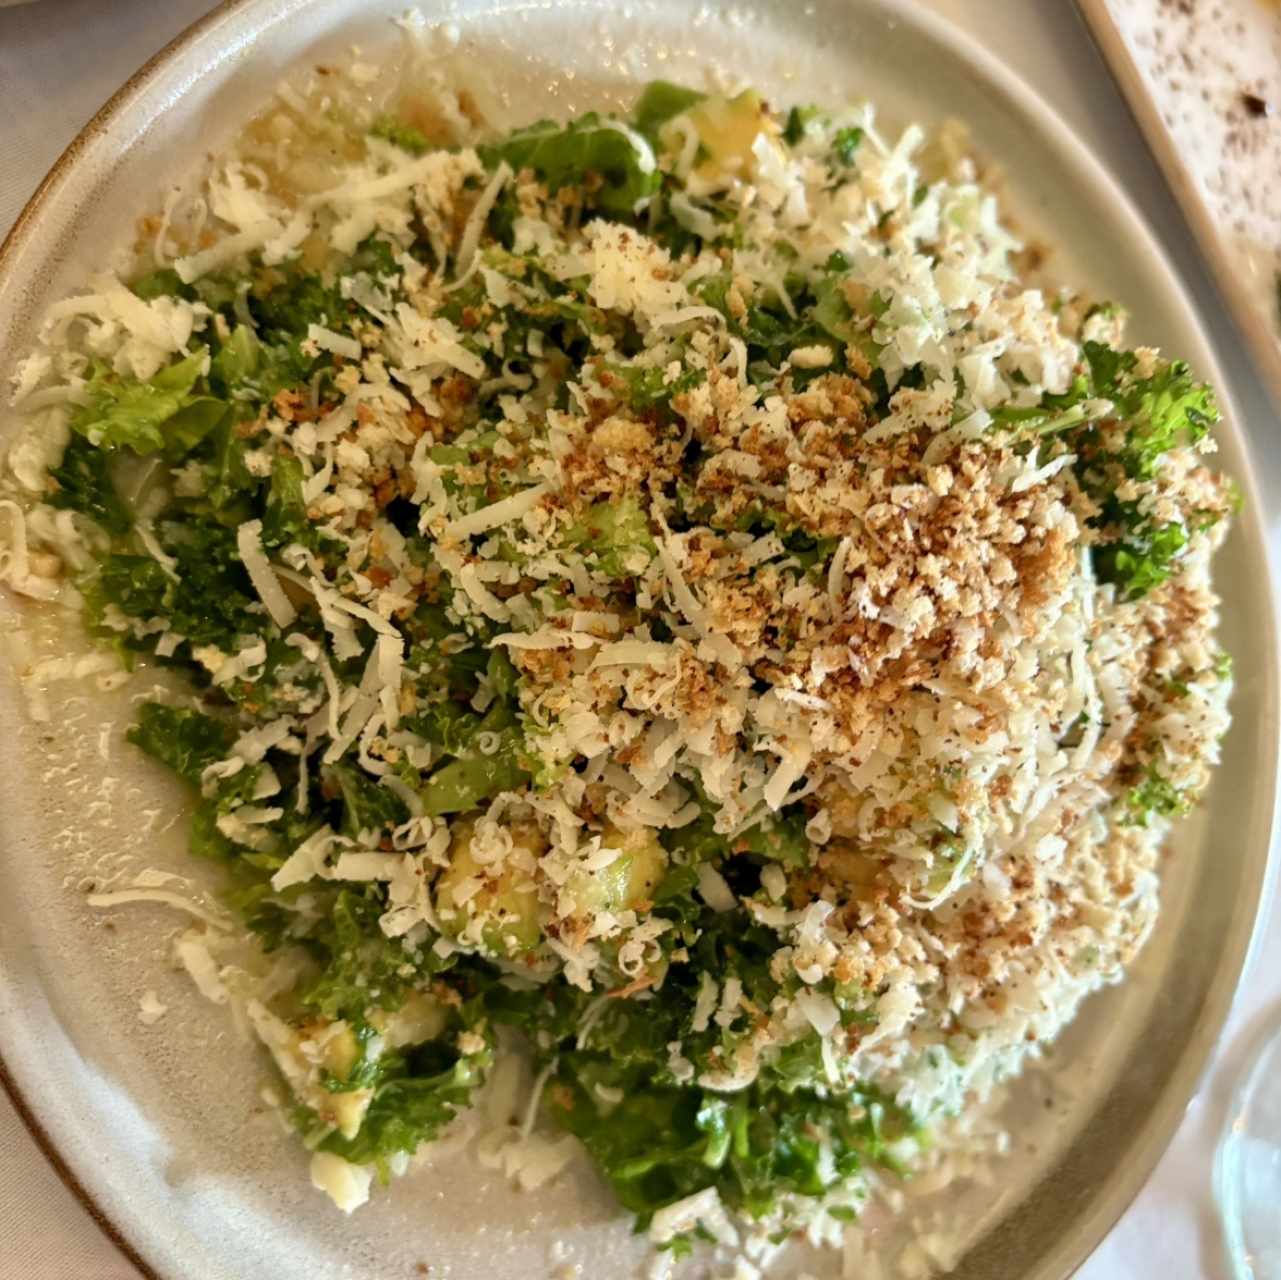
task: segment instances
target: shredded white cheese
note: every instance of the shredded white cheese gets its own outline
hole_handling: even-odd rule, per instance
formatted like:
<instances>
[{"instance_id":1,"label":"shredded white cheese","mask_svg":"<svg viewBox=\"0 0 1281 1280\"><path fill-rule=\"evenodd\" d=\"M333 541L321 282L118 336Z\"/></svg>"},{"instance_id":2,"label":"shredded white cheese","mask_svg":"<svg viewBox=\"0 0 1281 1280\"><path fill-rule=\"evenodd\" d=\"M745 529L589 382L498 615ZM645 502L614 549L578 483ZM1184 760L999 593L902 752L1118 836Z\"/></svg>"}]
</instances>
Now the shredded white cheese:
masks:
<instances>
[{"instance_id":1,"label":"shredded white cheese","mask_svg":"<svg viewBox=\"0 0 1281 1280\"><path fill-rule=\"evenodd\" d=\"M268 561L261 542L262 524L261 520L251 520L240 525L237 531L237 545L239 553L255 589L275 624L283 630L295 620L297 613Z\"/></svg>"}]
</instances>

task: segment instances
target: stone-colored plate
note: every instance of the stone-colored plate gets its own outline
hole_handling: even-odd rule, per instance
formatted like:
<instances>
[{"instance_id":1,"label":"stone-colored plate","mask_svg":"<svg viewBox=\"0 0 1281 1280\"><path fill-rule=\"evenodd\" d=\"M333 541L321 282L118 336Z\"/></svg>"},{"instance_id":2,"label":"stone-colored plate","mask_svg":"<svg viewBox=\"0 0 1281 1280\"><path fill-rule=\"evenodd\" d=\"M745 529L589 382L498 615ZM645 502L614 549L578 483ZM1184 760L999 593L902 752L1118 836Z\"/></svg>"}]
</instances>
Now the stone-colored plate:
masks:
<instances>
[{"instance_id":1,"label":"stone-colored plate","mask_svg":"<svg viewBox=\"0 0 1281 1280\"><path fill-rule=\"evenodd\" d=\"M304 1157L257 1099L263 1062L165 963L175 917L159 906L101 915L84 906L84 885L126 867L183 864L180 790L120 741L122 722L152 676L112 695L58 686L49 725L32 725L13 679L0 677L5 766L0 777L0 1046L9 1083L73 1180L149 1271L168 1280L381 1280L425 1274L471 1280L551 1274L554 1241L587 1277L628 1275L642 1253L599 1182L584 1168L525 1198L459 1151L447 1152L346 1220L307 1186ZM1248 947L1270 839L1278 751L1273 606L1250 460L1226 388L1222 462L1240 480L1247 504L1217 567L1225 602L1223 634L1241 681L1222 768L1203 812L1181 830L1168 863L1164 920L1129 984L1094 999L1039 1072L1018 1085L1010 1112L1015 1149L988 1187L955 1187L935 1207L967 1224L959 1277L1061 1280L1077 1266L1133 1197L1178 1123L1223 1021ZM1125 196L1025 84L946 24L902 0L776 0L699 9L680 0L539 4L462 0L443 12L462 35L457 60L501 88L514 121L625 100L653 74L698 81L710 70L759 85L778 102L874 98L890 120L965 118L980 146L1002 166L1021 226L1050 246L1055 273L1132 310L1135 337L1180 353L1217 378L1207 342L1180 284ZM0 380L28 345L41 312L127 243L135 217L229 137L290 66L337 57L356 39L371 57L396 39L388 22L405 0L241 0L223 6L154 60L102 111L47 179L0 253ZM53 651L78 643L37 611L0 599L0 634L25 621ZM153 987L171 1011L152 1029L138 1023L138 996ZM811 1274L839 1274L838 1257L809 1261Z\"/></svg>"}]
</instances>

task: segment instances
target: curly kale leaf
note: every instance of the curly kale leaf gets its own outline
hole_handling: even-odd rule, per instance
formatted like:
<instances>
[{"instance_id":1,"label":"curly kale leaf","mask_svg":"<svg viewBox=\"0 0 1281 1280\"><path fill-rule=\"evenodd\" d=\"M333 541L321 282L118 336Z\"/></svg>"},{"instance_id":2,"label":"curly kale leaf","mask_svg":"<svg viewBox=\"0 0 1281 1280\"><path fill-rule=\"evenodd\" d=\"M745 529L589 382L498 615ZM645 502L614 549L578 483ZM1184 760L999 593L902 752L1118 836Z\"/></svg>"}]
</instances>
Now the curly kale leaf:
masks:
<instances>
[{"instance_id":1,"label":"curly kale leaf","mask_svg":"<svg viewBox=\"0 0 1281 1280\"><path fill-rule=\"evenodd\" d=\"M150 301L162 297L179 298L185 300L192 300L197 296L192 286L183 282L174 269L166 267L147 273L131 282L129 286L132 292L143 301Z\"/></svg>"},{"instance_id":2,"label":"curly kale leaf","mask_svg":"<svg viewBox=\"0 0 1281 1280\"><path fill-rule=\"evenodd\" d=\"M623 1064L605 1054L570 1054L563 1058L547 1097L550 1114L584 1143L623 1205L635 1214L643 1228L658 1209L713 1186L726 1206L759 1217L774 1208L781 1194L821 1197L869 1163L893 1168L891 1143L917 1131L911 1115L870 1089L824 1096L805 1090L787 1091L762 1082L729 1096L695 1087L654 1086L646 1067ZM616 1105L602 1105L601 1098L622 1094Z\"/></svg>"},{"instance_id":3,"label":"curly kale leaf","mask_svg":"<svg viewBox=\"0 0 1281 1280\"><path fill-rule=\"evenodd\" d=\"M592 111L563 127L551 121L542 121L515 132L502 141L478 148L482 161L491 169L504 160L515 170L531 169L553 193L566 186L582 186L592 207L616 217L631 218L658 189L662 178L648 155L626 129Z\"/></svg>"},{"instance_id":4,"label":"curly kale leaf","mask_svg":"<svg viewBox=\"0 0 1281 1280\"><path fill-rule=\"evenodd\" d=\"M278 268L278 275L273 284L250 293L249 304L251 313L260 330L283 337L305 338L311 324L338 329L347 316L350 305L342 296L336 285L327 284L319 274L295 267Z\"/></svg>"},{"instance_id":5,"label":"curly kale leaf","mask_svg":"<svg viewBox=\"0 0 1281 1280\"><path fill-rule=\"evenodd\" d=\"M585 555L595 557L594 566L613 579L626 578L644 570L645 566L656 553L656 546L650 531L647 514L634 497L625 497L619 500L590 504L565 531L565 543Z\"/></svg>"},{"instance_id":6,"label":"curly kale leaf","mask_svg":"<svg viewBox=\"0 0 1281 1280\"><path fill-rule=\"evenodd\" d=\"M836 322L848 319L850 311L838 294L838 281L822 280L813 285L788 277L791 312L776 293L762 293L765 301L748 306L731 303L732 279L727 272L718 272L699 281L692 290L699 299L724 314L729 331L744 341L748 350L749 371L757 382L770 378L798 347L826 346L832 351L832 363L819 369L793 369L792 380L798 385L817 375L842 366L844 346L856 337ZM832 331L839 326L840 337Z\"/></svg>"},{"instance_id":7,"label":"curly kale leaf","mask_svg":"<svg viewBox=\"0 0 1281 1280\"><path fill-rule=\"evenodd\" d=\"M719 861L734 853L746 853L787 866L803 868L810 864L812 852L811 842L805 834L806 816L801 806L795 806L777 816L768 817L731 839L714 831L715 809L708 804L704 812L685 826L664 833L663 844L684 862Z\"/></svg>"},{"instance_id":8,"label":"curly kale leaf","mask_svg":"<svg viewBox=\"0 0 1281 1280\"><path fill-rule=\"evenodd\" d=\"M803 139L811 123L821 121L824 117L822 109L814 105L795 105L790 109L783 133L783 139L790 146L795 146Z\"/></svg>"},{"instance_id":9,"label":"curly kale leaf","mask_svg":"<svg viewBox=\"0 0 1281 1280\"><path fill-rule=\"evenodd\" d=\"M835 157L841 164L848 167L853 164L855 155L864 137L864 130L856 125L839 129L832 140L832 150Z\"/></svg>"},{"instance_id":10,"label":"curly kale leaf","mask_svg":"<svg viewBox=\"0 0 1281 1280\"><path fill-rule=\"evenodd\" d=\"M163 520L156 525L157 540L178 565L173 577L151 556L115 553L105 556L84 589L92 620L112 604L127 616L145 619L164 617L173 630L194 644L215 644L227 651L234 650L236 637L261 631L262 619L251 584L240 560L233 531L205 521Z\"/></svg>"},{"instance_id":11,"label":"curly kale leaf","mask_svg":"<svg viewBox=\"0 0 1281 1280\"><path fill-rule=\"evenodd\" d=\"M583 1021L593 1003L591 994L564 985L522 990L493 980L479 980L485 1009L495 1022L520 1028L555 1074L544 1096L551 1117L582 1140L621 1200L644 1226L657 1209L713 1185L727 1205L759 1216L774 1206L780 1193L820 1196L867 1162L895 1170L894 1143L919 1131L911 1114L863 1085L844 1092L831 1091L817 1037L811 1034L782 1049L747 1090L727 1096L675 1075L671 1047L675 1042L697 1073L725 1065L742 1036L750 1034L750 1018L723 1028L714 1020L697 1032L694 1013L704 981L733 976L741 983L743 1005L763 1010L789 991L772 976L769 962L778 938L737 911L699 918L703 928L690 936L691 963L668 969L660 1001L614 999L595 1009L586 1030ZM660 915L676 909L678 922L695 910L693 868L677 866L656 895ZM867 1023L852 993L835 992L843 1025Z\"/></svg>"},{"instance_id":12,"label":"curly kale leaf","mask_svg":"<svg viewBox=\"0 0 1281 1280\"><path fill-rule=\"evenodd\" d=\"M315 547L319 537L319 531L308 516L303 493L304 474L301 463L295 458L279 452L273 460L268 492L264 511L262 537L264 546L271 550L294 543Z\"/></svg>"},{"instance_id":13,"label":"curly kale leaf","mask_svg":"<svg viewBox=\"0 0 1281 1280\"><path fill-rule=\"evenodd\" d=\"M50 475L57 485L57 489L48 499L51 505L76 511L92 519L108 533L119 536L127 533L134 523L132 513L117 491L110 474L109 454L91 444L84 436L73 435L59 465L50 469Z\"/></svg>"},{"instance_id":14,"label":"curly kale leaf","mask_svg":"<svg viewBox=\"0 0 1281 1280\"><path fill-rule=\"evenodd\" d=\"M240 323L231 332L211 360L210 377L211 386L223 396L234 396L258 374L263 356L262 345L250 327Z\"/></svg>"},{"instance_id":15,"label":"curly kale leaf","mask_svg":"<svg viewBox=\"0 0 1281 1280\"><path fill-rule=\"evenodd\" d=\"M799 805L791 810L765 819L759 824L745 831L736 843L736 848L791 867L804 868L810 865L813 849L805 830L807 817Z\"/></svg>"},{"instance_id":16,"label":"curly kale leaf","mask_svg":"<svg viewBox=\"0 0 1281 1280\"><path fill-rule=\"evenodd\" d=\"M343 764L336 764L329 767L327 774L339 790L343 813L341 827L342 833L356 839L363 832L378 833L399 825L409 816L404 802L391 790L359 768Z\"/></svg>"},{"instance_id":17,"label":"curly kale leaf","mask_svg":"<svg viewBox=\"0 0 1281 1280\"><path fill-rule=\"evenodd\" d=\"M1125 809L1123 820L1126 824L1145 828L1149 826L1154 818L1173 818L1185 815L1190 808L1188 797L1163 774L1156 763L1149 765L1141 781L1129 790L1125 798Z\"/></svg>"},{"instance_id":18,"label":"curly kale leaf","mask_svg":"<svg viewBox=\"0 0 1281 1280\"><path fill-rule=\"evenodd\" d=\"M455 1115L471 1103L475 1089L482 1084L494 1057L490 1048L466 1055L437 1040L420 1045L405 1054L386 1055L372 1101L356 1135L350 1138L331 1132L318 1143L318 1148L357 1164L375 1164L383 1168L387 1160L400 1153L413 1153L422 1143L433 1139Z\"/></svg>"},{"instance_id":19,"label":"curly kale leaf","mask_svg":"<svg viewBox=\"0 0 1281 1280\"><path fill-rule=\"evenodd\" d=\"M1057 433L1078 458L1074 471L1081 486L1098 505L1100 513L1090 523L1104 535L1093 551L1094 570L1100 581L1115 584L1122 599L1137 600L1170 579L1185 548L1198 513L1186 512L1181 520L1154 520L1140 501L1119 499L1116 490L1123 481L1145 482L1155 478L1161 458L1174 448L1197 445L1220 419L1212 388L1196 380L1185 362L1158 362L1148 376L1139 376L1139 354L1088 340L1083 347L1087 369L1064 395L1047 395L1037 407L998 410L994 416L1004 425L1046 436ZM1110 400L1116 427L1101 427L1095 415L1086 411L1087 400Z\"/></svg>"},{"instance_id":20,"label":"curly kale leaf","mask_svg":"<svg viewBox=\"0 0 1281 1280\"><path fill-rule=\"evenodd\" d=\"M399 938L388 938L377 923L386 909L385 895L379 885L310 891L324 894L316 922L302 942L319 966L319 975L300 993L303 1005L331 1019L362 1017L371 1005L391 1010L400 1006L415 981L421 981L421 971Z\"/></svg>"},{"instance_id":21,"label":"curly kale leaf","mask_svg":"<svg viewBox=\"0 0 1281 1280\"><path fill-rule=\"evenodd\" d=\"M1118 457L1129 476L1138 479L1151 478L1161 456L1176 446L1197 444L1220 418L1212 387L1197 381L1185 361L1163 362L1151 376L1144 378L1134 376L1138 360L1135 352L1119 351L1098 342L1085 342L1084 351L1090 370L1093 394L1113 401L1115 415L1126 423L1125 445Z\"/></svg>"},{"instance_id":22,"label":"curly kale leaf","mask_svg":"<svg viewBox=\"0 0 1281 1280\"><path fill-rule=\"evenodd\" d=\"M126 733L127 740L170 768L190 784L199 785L203 771L208 765L227 757L236 735L229 725L194 709L175 707L152 701L142 704L135 723Z\"/></svg>"},{"instance_id":23,"label":"curly kale leaf","mask_svg":"<svg viewBox=\"0 0 1281 1280\"><path fill-rule=\"evenodd\" d=\"M1140 519L1131 524L1128 535L1120 541L1103 544L1095 549L1093 559L1095 572L1100 581L1115 584L1124 599L1137 600L1169 579L1175 569L1180 554L1187 543L1187 532L1183 525L1176 523L1156 523Z\"/></svg>"},{"instance_id":24,"label":"curly kale leaf","mask_svg":"<svg viewBox=\"0 0 1281 1280\"><path fill-rule=\"evenodd\" d=\"M694 368L683 369L676 377L669 380L664 367L647 367L636 365L610 364L606 366L606 373L622 393L622 398L634 409L641 411L668 407L673 397L683 394L700 385L706 378L705 371Z\"/></svg>"}]
</instances>

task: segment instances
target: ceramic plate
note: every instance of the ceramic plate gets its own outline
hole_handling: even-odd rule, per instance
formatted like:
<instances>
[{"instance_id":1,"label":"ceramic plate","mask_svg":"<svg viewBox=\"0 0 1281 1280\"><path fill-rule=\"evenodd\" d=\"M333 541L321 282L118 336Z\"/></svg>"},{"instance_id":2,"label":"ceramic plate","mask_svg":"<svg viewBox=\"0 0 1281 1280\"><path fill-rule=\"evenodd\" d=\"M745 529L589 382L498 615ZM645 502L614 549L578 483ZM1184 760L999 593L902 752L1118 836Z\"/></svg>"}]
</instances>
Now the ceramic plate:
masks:
<instances>
[{"instance_id":1,"label":"ceramic plate","mask_svg":"<svg viewBox=\"0 0 1281 1280\"><path fill-rule=\"evenodd\" d=\"M105 916L84 905L86 887L126 868L180 863L183 837L178 786L121 743L130 704L154 682L145 673L111 696L61 685L49 692L53 720L33 724L10 675L0 679L6 767L0 771L0 1045L11 1083L85 1195L121 1234L142 1265L165 1280L382 1280L419 1275L470 1280L562 1274L628 1276L644 1252L586 1167L529 1197L449 1148L348 1220L308 1186L305 1159L258 1098L265 1065L249 1045L168 966L168 942L180 922L158 905ZM1168 865L1163 921L1129 984L1096 998L1039 1070L1018 1085L1009 1115L1014 1148L989 1185L958 1186L935 1208L967 1225L956 1276L1062 1279L1079 1263L1131 1200L1177 1124L1224 1018L1248 945L1270 837L1276 769L1277 688L1269 581L1249 458L1226 389L1222 462L1241 482L1247 505L1216 568L1225 601L1223 637L1239 672L1235 722L1209 802L1181 829ZM497 85L514 122L625 101L647 77L751 81L778 102L876 99L889 123L960 116L1002 171L1023 232L1050 247L1052 272L1131 308L1134 337L1188 357L1211 379L1219 374L1185 294L1128 201L1028 87L953 29L907 3L884 0L765 0L732 8L662 0L609 4L457 2L444 15L459 40L451 58ZM46 182L0 254L0 379L28 344L41 312L131 240L134 218L234 132L290 68L340 56L356 40L367 60L399 38L388 20L405 0L243 0L223 6L150 64L89 127ZM52 622L8 599L0 602L0 641L11 647L20 622L51 652L77 642ZM154 1027L139 1023L138 1000L150 988L170 1010ZM841 1273L837 1255L803 1263L817 1277Z\"/></svg>"}]
</instances>

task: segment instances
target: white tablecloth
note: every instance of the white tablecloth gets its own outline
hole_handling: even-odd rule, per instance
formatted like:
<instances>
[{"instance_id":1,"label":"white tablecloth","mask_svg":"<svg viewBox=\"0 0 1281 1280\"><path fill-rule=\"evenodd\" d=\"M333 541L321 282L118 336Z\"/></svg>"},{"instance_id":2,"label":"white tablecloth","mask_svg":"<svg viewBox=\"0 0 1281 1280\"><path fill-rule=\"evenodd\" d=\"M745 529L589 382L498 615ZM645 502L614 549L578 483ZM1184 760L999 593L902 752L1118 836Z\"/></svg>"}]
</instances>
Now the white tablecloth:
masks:
<instances>
[{"instance_id":1,"label":"white tablecloth","mask_svg":"<svg viewBox=\"0 0 1281 1280\"><path fill-rule=\"evenodd\" d=\"M81 125L141 62L212 5L204 0L43 0L24 7L0 10L0 231L7 229L44 173ZM1281 908L1274 907L1269 928L1223 1038L1217 1059L1157 1173L1128 1213L1080 1273L1082 1280L1160 1277L1165 1280L1229 1280L1209 1187L1214 1149L1238 1067L1265 1021L1281 1009ZM1182 220L1087 35L1066 0L924 0L982 37L996 53L1021 68L1135 196L1188 282L1203 316L1223 314ZM0 1276L37 1280L137 1280L137 1273L107 1240L46 1163L11 1107L0 1097ZM1221 326L1212 332L1245 421L1263 440L1275 435L1276 415L1247 363L1235 334ZM1258 450L1274 548L1279 547L1277 516L1281 513L1281 456L1274 447Z\"/></svg>"}]
</instances>

